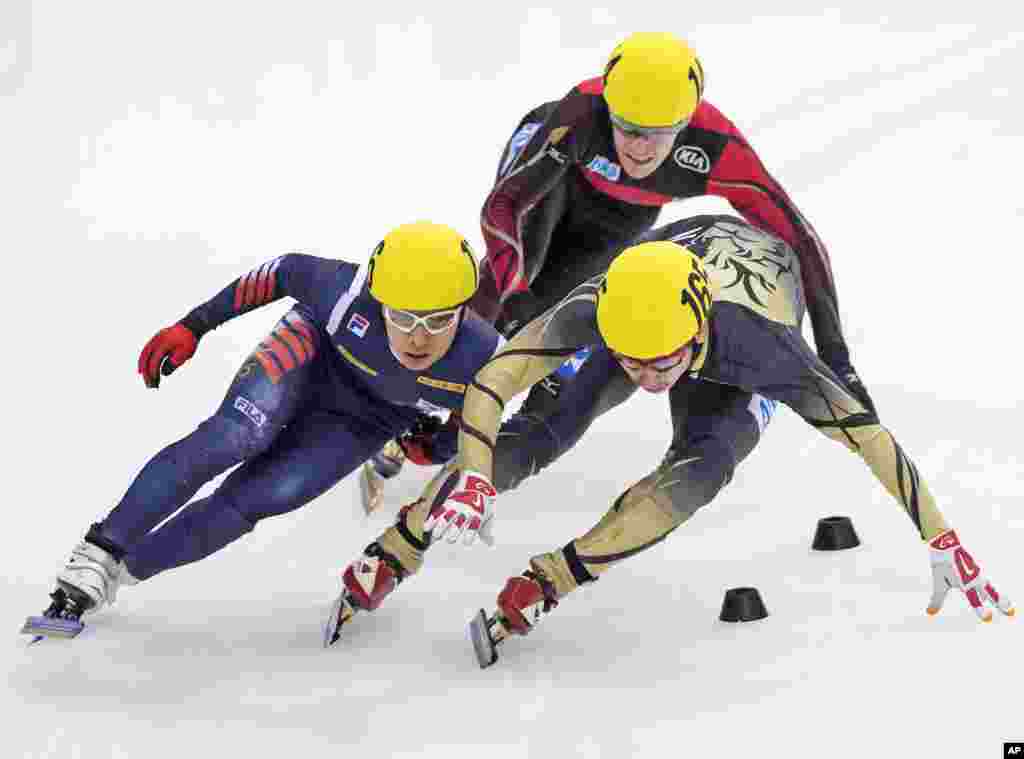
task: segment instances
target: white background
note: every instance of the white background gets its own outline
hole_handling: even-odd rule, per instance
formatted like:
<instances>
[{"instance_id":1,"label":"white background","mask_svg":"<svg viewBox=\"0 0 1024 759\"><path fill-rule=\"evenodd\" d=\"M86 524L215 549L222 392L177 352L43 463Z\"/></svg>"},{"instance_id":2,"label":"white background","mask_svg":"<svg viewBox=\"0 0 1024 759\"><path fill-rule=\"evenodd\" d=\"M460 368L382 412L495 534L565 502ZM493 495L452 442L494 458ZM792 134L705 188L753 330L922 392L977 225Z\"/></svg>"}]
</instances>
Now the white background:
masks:
<instances>
[{"instance_id":1,"label":"white background","mask_svg":"<svg viewBox=\"0 0 1024 759\"><path fill-rule=\"evenodd\" d=\"M2 757L352 756L531 757L921 756L996 757L1004 740L1023 739L1019 619L982 626L959 596L935 619L923 614L931 590L927 554L907 519L857 459L783 410L728 489L668 540L566 599L531 637L508 642L496 667L478 670L464 625L533 554L559 547L594 523L624 487L650 471L668 444L664 399L641 396L598 422L583 443L544 474L499 501L495 549L432 549L426 567L372 615L360 616L334 650L320 649L320 618L338 588L337 572L385 527L394 507L415 497L428 472L409 468L392 490L390 514L366 524L356 516L354 477L296 514L263 522L253 534L208 560L131 588L76 641L24 646L17 627L44 607L54 573L89 524L107 513L151 454L190 431L217 406L235 368L288 304L275 304L206 336L195 359L154 393L135 374L136 355L146 339L253 266L294 248L360 261L391 226L421 217L452 224L482 249L477 217L503 145L524 112L600 71L610 47L631 31L666 28L692 39L707 70L707 97L741 128L829 245L853 357L888 426L915 461L965 543L1004 593L1023 595L1019 355L1022 219L1021 22L985 3L923 6L920 13L877 2L842 12L804 1L705 5L629 2L608 10L573 1L553 8L407 3L5 3L0 8L0 232L7 310L0 377L6 433L2 608L11 643L2 649ZM851 515L865 545L847 554L813 555L808 546L818 517ZM760 623L732 626L716 621L725 588L758 586L772 615ZM660 220L726 207L716 200L668 206Z\"/></svg>"}]
</instances>

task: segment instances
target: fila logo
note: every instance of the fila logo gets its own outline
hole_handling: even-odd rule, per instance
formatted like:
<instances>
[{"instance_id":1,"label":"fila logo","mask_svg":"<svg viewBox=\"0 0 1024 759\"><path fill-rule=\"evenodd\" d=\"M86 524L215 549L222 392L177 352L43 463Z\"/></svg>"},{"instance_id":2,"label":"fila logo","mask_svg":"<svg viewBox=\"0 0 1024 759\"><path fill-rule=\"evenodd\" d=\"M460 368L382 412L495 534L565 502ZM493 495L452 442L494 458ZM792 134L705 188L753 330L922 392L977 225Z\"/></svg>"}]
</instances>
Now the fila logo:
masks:
<instances>
[{"instance_id":1,"label":"fila logo","mask_svg":"<svg viewBox=\"0 0 1024 759\"><path fill-rule=\"evenodd\" d=\"M267 420L266 414L262 411L250 400L242 396L237 396L234 402L233 407L242 413L259 428L263 427Z\"/></svg>"},{"instance_id":2,"label":"fila logo","mask_svg":"<svg viewBox=\"0 0 1024 759\"><path fill-rule=\"evenodd\" d=\"M673 157L677 164L681 167L698 173L707 174L710 172L711 162L709 156L701 147L695 146L682 146L675 150Z\"/></svg>"},{"instance_id":3,"label":"fila logo","mask_svg":"<svg viewBox=\"0 0 1024 759\"><path fill-rule=\"evenodd\" d=\"M348 329L362 339L365 335L369 326L369 320L358 313L353 313L347 325Z\"/></svg>"}]
</instances>

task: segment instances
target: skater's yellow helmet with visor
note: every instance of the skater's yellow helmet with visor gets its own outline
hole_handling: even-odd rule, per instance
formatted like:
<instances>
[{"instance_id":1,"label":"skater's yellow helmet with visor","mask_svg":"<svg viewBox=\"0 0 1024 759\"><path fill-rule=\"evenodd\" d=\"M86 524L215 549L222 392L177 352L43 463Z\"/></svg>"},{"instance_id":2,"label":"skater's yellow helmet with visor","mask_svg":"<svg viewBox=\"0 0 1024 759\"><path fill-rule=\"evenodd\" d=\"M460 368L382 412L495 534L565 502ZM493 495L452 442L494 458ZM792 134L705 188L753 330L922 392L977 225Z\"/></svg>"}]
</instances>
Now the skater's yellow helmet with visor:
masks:
<instances>
[{"instance_id":1,"label":"skater's yellow helmet with visor","mask_svg":"<svg viewBox=\"0 0 1024 759\"><path fill-rule=\"evenodd\" d=\"M671 355L691 342L704 340L712 302L709 279L701 259L685 246L669 241L654 241L639 244L626 249L613 260L600 287L597 302L597 325L602 338L611 351L621 356L643 361Z\"/></svg>"},{"instance_id":2,"label":"skater's yellow helmet with visor","mask_svg":"<svg viewBox=\"0 0 1024 759\"><path fill-rule=\"evenodd\" d=\"M605 66L603 92L613 124L626 133L670 133L682 131L698 106L704 92L704 72L696 53L684 40L671 33L645 32L631 35L613 50Z\"/></svg>"},{"instance_id":3,"label":"skater's yellow helmet with visor","mask_svg":"<svg viewBox=\"0 0 1024 759\"><path fill-rule=\"evenodd\" d=\"M449 226L422 221L402 225L390 231L375 249L368 264L368 282L370 295L389 309L416 312L426 312L457 308L465 303L475 294L479 281L479 272L476 258L465 238Z\"/></svg>"}]
</instances>

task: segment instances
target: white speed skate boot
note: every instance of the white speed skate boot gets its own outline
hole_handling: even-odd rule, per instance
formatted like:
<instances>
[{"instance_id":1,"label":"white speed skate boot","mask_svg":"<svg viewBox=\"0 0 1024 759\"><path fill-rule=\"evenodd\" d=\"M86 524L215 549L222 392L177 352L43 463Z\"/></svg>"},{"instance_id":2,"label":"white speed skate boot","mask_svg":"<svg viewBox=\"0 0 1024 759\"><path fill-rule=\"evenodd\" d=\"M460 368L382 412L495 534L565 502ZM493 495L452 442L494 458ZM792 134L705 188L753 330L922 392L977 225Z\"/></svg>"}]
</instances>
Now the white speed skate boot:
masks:
<instances>
[{"instance_id":1,"label":"white speed skate boot","mask_svg":"<svg viewBox=\"0 0 1024 759\"><path fill-rule=\"evenodd\" d=\"M123 562L117 559L105 549L87 540L82 540L73 550L63 569L57 576L58 586L63 589L70 599L80 610L80 614L95 611L114 603L118 591L122 583L133 584L134 580L128 572Z\"/></svg>"},{"instance_id":2,"label":"white speed skate boot","mask_svg":"<svg viewBox=\"0 0 1024 759\"><path fill-rule=\"evenodd\" d=\"M35 641L44 637L74 638L85 628L80 618L85 614L96 611L114 602L118 590L122 584L134 584L138 582L127 570L124 563L112 553L116 548L103 538L94 525L84 540L75 546L63 569L57 574L57 588L50 594L51 604L41 616L28 618L21 632L35 636ZM97 542L109 544L107 548L101 547Z\"/></svg>"}]
</instances>

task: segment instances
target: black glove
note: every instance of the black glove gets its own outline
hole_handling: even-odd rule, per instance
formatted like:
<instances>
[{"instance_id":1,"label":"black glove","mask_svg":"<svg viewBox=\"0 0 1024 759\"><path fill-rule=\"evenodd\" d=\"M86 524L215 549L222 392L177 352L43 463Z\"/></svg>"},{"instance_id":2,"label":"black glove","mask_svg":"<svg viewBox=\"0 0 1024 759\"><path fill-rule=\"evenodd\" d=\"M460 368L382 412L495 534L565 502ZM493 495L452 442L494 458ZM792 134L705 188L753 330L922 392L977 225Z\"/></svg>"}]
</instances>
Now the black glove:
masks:
<instances>
[{"instance_id":1,"label":"black glove","mask_svg":"<svg viewBox=\"0 0 1024 759\"><path fill-rule=\"evenodd\" d=\"M419 417L410 430L397 438L397 442L409 460L420 466L429 466L440 462L435 461L434 450L436 438L442 427L442 421L436 416L423 414Z\"/></svg>"},{"instance_id":2,"label":"black glove","mask_svg":"<svg viewBox=\"0 0 1024 759\"><path fill-rule=\"evenodd\" d=\"M522 291L511 294L502 305L502 311L495 323L496 329L509 340L532 319L536 316L540 309L537 299L530 291Z\"/></svg>"}]
</instances>

